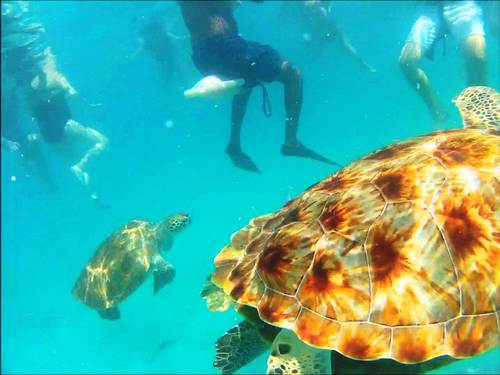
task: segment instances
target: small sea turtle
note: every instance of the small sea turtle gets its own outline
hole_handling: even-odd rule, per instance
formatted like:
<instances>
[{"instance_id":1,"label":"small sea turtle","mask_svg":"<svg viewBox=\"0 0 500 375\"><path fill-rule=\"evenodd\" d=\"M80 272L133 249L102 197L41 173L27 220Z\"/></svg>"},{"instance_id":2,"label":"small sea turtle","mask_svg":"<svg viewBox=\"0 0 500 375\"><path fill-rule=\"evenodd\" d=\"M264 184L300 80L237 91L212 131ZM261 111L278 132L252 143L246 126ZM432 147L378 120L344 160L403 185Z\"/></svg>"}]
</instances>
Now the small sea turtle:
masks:
<instances>
[{"instance_id":1,"label":"small sea turtle","mask_svg":"<svg viewBox=\"0 0 500 375\"><path fill-rule=\"evenodd\" d=\"M118 304L124 300L144 282L150 273L153 273L155 294L164 286L171 281L175 274L175 268L161 256L161 252L168 250L171 246L174 235L186 227L190 220L189 216L183 213L179 213L168 217L159 224L141 220L134 220L120 228L104 241L82 271L73 288L73 295L83 303L97 310L102 318L114 320L120 318Z\"/></svg>"},{"instance_id":2,"label":"small sea turtle","mask_svg":"<svg viewBox=\"0 0 500 375\"><path fill-rule=\"evenodd\" d=\"M202 293L212 310L225 310L233 301L246 320L230 330L217 341L215 366L225 373L232 373L269 348L268 374L330 373L334 370L343 373L395 373L427 371L458 359L470 357L498 347L500 334L500 96L495 90L484 87L469 87L454 100L463 118L464 129L439 131L380 149L357 161L308 189L275 213L258 217L232 236L231 241L215 258L215 270Z\"/></svg>"}]
</instances>

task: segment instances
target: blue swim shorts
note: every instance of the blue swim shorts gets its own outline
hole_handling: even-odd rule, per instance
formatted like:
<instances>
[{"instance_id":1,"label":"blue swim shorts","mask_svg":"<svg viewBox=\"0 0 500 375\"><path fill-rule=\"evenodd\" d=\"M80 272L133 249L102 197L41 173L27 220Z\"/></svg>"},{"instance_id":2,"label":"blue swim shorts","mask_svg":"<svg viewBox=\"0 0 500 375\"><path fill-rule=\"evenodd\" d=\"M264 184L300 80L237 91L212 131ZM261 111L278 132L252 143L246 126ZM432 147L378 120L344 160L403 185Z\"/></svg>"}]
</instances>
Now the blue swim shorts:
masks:
<instances>
[{"instance_id":1,"label":"blue swim shorts","mask_svg":"<svg viewBox=\"0 0 500 375\"><path fill-rule=\"evenodd\" d=\"M216 75L222 79L230 79L245 78L247 86L255 86L259 81L268 82L275 81L280 72L283 60L277 51L269 46L246 40L237 35L223 35L210 37L198 42L193 42L193 53L192 58L195 65L200 72L204 75Z\"/></svg>"},{"instance_id":2,"label":"blue swim shorts","mask_svg":"<svg viewBox=\"0 0 500 375\"><path fill-rule=\"evenodd\" d=\"M422 5L422 14L417 20L413 26L407 38L406 43L414 43L421 46L423 55L432 56L432 52L436 41L440 39L445 33L449 32L461 43L470 36L475 35L485 35L484 27L484 23L482 15L482 10L475 1L446 1L441 4L436 3L426 4Z\"/></svg>"}]
</instances>

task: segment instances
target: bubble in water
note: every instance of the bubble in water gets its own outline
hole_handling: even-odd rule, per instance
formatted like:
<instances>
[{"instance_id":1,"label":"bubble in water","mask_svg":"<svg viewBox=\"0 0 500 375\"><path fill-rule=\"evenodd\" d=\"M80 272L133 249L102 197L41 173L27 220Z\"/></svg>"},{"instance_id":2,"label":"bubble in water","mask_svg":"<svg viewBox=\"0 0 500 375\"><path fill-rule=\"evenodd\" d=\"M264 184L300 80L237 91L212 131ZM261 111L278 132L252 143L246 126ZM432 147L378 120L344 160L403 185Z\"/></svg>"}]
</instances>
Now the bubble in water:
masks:
<instances>
[{"instance_id":1,"label":"bubble in water","mask_svg":"<svg viewBox=\"0 0 500 375\"><path fill-rule=\"evenodd\" d=\"M10 177L10 180L13 182L15 182L17 179L15 175L14 175Z\"/></svg>"},{"instance_id":2,"label":"bubble in water","mask_svg":"<svg viewBox=\"0 0 500 375\"><path fill-rule=\"evenodd\" d=\"M311 40L311 34L306 32L307 33L303 33L302 36L303 40L307 42L310 42Z\"/></svg>"},{"instance_id":3,"label":"bubble in water","mask_svg":"<svg viewBox=\"0 0 500 375\"><path fill-rule=\"evenodd\" d=\"M169 119L164 122L164 128L168 129L172 129L175 125L173 120Z\"/></svg>"}]
</instances>

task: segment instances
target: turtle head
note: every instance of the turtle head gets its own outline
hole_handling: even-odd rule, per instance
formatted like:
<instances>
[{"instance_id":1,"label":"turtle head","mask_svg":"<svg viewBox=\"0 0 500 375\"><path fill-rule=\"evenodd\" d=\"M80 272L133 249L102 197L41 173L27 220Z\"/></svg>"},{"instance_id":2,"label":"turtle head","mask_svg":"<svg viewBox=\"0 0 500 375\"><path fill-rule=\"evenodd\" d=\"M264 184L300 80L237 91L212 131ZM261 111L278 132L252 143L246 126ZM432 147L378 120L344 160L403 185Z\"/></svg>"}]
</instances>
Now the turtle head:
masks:
<instances>
[{"instance_id":1,"label":"turtle head","mask_svg":"<svg viewBox=\"0 0 500 375\"><path fill-rule=\"evenodd\" d=\"M172 243L173 236L183 230L191 221L191 219L189 215L185 213L176 213L176 214L169 216L162 221L157 227L157 238L163 251L169 249Z\"/></svg>"},{"instance_id":2,"label":"turtle head","mask_svg":"<svg viewBox=\"0 0 500 375\"><path fill-rule=\"evenodd\" d=\"M473 86L465 89L453 101L457 106L462 117L464 127L472 129L483 129L497 132L500 131L500 94L495 89L481 86Z\"/></svg>"},{"instance_id":3,"label":"turtle head","mask_svg":"<svg viewBox=\"0 0 500 375\"><path fill-rule=\"evenodd\" d=\"M185 228L191 221L191 219L189 215L185 213L177 213L175 214L170 216L165 219L162 226L164 230L174 234L179 232Z\"/></svg>"}]
</instances>

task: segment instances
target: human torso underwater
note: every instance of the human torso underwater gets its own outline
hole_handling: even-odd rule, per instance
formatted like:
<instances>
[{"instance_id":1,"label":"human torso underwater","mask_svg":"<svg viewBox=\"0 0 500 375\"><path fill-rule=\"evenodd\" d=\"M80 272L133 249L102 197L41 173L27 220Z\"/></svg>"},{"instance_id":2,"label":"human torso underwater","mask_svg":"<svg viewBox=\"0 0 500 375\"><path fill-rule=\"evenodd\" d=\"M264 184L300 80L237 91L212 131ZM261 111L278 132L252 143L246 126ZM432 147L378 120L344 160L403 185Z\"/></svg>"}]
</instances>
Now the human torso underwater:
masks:
<instances>
[{"instance_id":1,"label":"human torso underwater","mask_svg":"<svg viewBox=\"0 0 500 375\"><path fill-rule=\"evenodd\" d=\"M234 6L235 2L219 1L179 1L183 17L191 36L192 40L198 40L213 36L230 34L234 35L238 33L236 21L233 14Z\"/></svg>"}]
</instances>

